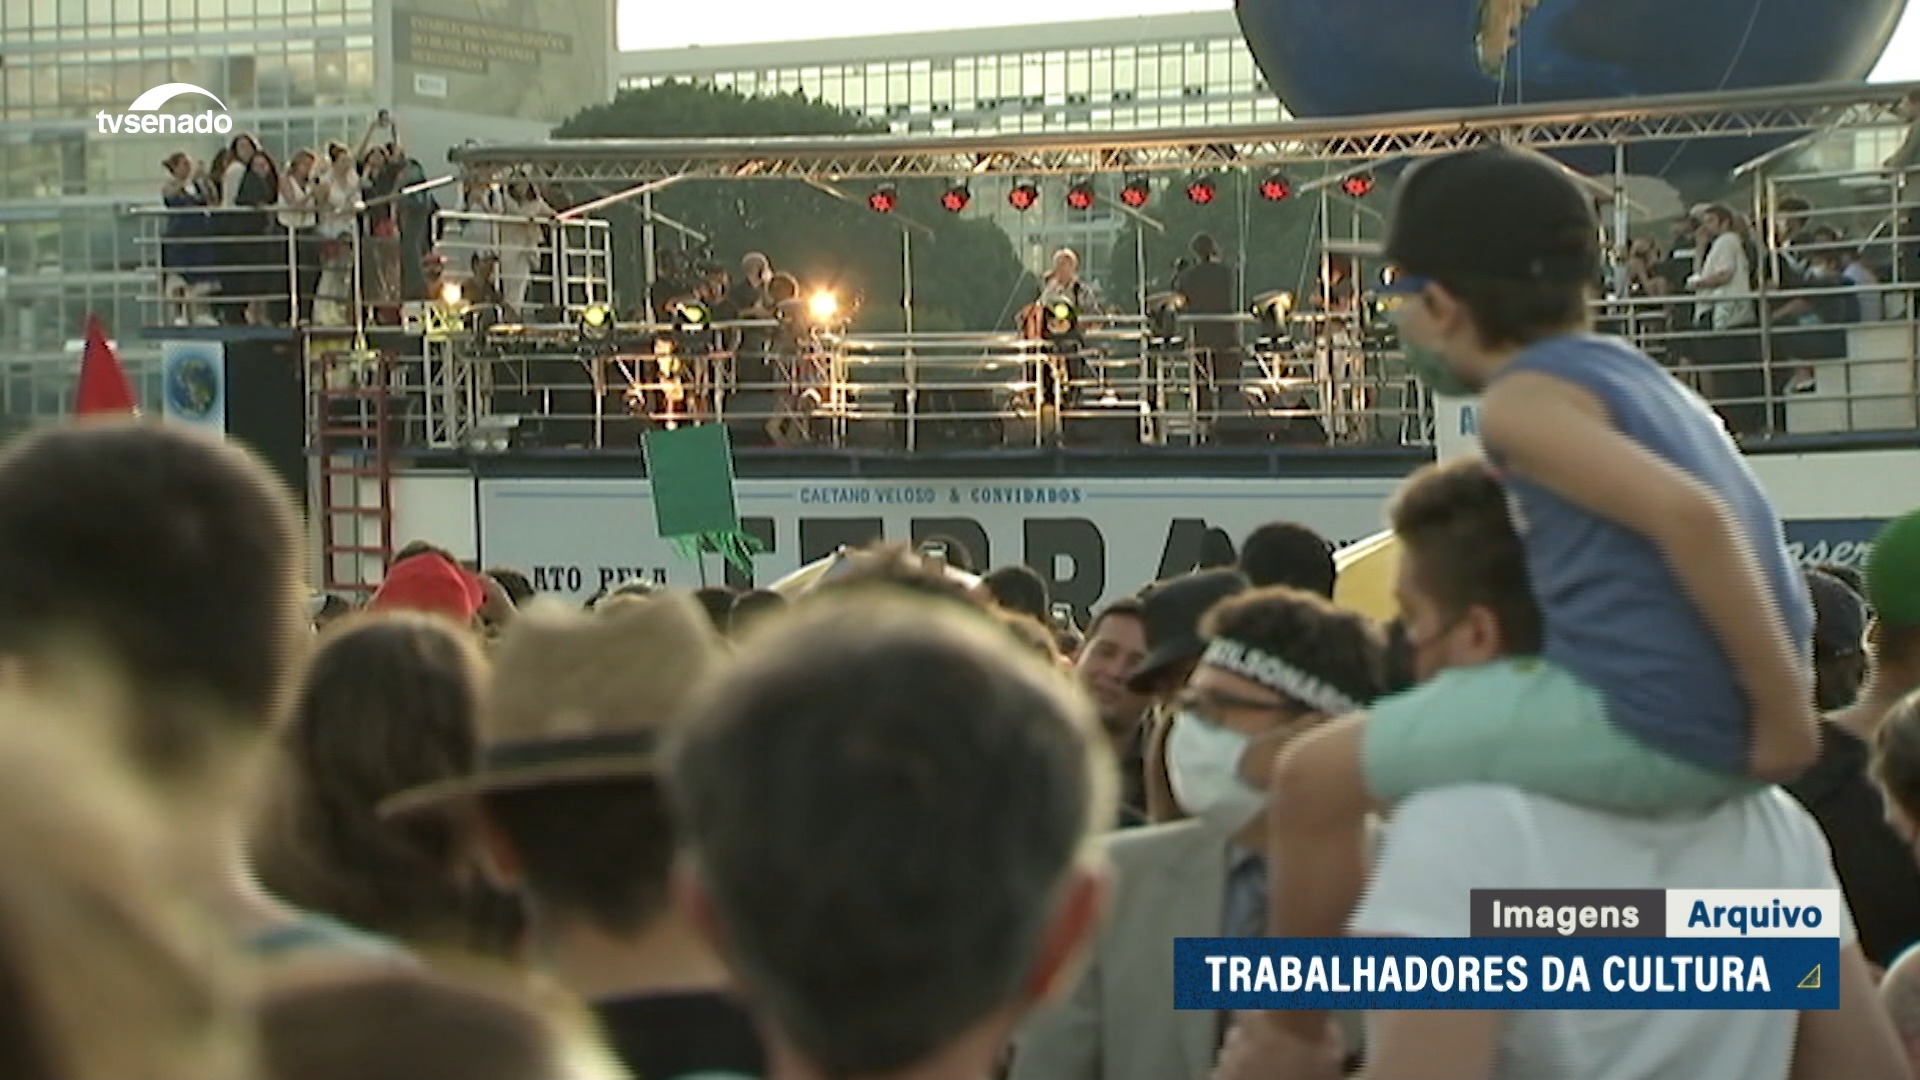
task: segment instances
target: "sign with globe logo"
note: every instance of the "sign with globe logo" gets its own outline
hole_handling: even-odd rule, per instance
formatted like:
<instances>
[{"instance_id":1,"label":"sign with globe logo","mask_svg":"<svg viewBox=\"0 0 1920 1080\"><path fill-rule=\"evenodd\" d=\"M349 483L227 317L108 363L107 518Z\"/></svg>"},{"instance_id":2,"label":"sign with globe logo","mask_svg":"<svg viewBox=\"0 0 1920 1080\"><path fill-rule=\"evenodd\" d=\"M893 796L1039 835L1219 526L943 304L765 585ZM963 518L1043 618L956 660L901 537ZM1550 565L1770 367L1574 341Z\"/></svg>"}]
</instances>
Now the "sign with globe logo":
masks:
<instances>
[{"instance_id":1,"label":"sign with globe logo","mask_svg":"<svg viewBox=\"0 0 1920 1080\"><path fill-rule=\"evenodd\" d=\"M167 418L225 433L226 428L225 371L224 346L217 342L166 342L163 347L163 391L164 413Z\"/></svg>"}]
</instances>

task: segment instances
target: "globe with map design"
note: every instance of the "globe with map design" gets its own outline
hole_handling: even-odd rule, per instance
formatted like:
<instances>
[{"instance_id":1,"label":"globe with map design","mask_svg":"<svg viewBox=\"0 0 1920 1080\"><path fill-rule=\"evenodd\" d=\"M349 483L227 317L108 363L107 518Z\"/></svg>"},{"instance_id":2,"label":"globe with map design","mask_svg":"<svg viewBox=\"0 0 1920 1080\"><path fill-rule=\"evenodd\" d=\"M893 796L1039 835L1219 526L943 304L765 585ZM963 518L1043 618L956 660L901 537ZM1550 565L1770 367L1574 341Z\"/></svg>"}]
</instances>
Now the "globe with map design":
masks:
<instances>
[{"instance_id":1,"label":"globe with map design","mask_svg":"<svg viewBox=\"0 0 1920 1080\"><path fill-rule=\"evenodd\" d=\"M1297 117L1322 117L1588 100L1862 80L1879 60L1908 0L1237 0L1238 16L1248 44L1267 82Z\"/></svg>"}]
</instances>

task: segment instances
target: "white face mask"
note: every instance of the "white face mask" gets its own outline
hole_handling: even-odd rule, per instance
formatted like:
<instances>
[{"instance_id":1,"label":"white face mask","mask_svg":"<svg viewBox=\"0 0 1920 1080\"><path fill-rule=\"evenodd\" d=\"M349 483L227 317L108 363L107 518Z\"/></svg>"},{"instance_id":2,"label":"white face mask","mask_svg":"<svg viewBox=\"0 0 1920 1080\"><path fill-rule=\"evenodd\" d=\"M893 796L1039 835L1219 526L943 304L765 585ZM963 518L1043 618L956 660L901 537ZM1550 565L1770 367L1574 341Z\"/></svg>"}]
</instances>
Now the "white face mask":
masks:
<instances>
[{"instance_id":1,"label":"white face mask","mask_svg":"<svg viewBox=\"0 0 1920 1080\"><path fill-rule=\"evenodd\" d=\"M1238 769L1251 740L1245 735L1210 722L1186 710L1176 715L1165 746L1171 791L1186 812L1224 830L1237 831L1255 818L1265 807L1266 795L1243 780Z\"/></svg>"}]
</instances>

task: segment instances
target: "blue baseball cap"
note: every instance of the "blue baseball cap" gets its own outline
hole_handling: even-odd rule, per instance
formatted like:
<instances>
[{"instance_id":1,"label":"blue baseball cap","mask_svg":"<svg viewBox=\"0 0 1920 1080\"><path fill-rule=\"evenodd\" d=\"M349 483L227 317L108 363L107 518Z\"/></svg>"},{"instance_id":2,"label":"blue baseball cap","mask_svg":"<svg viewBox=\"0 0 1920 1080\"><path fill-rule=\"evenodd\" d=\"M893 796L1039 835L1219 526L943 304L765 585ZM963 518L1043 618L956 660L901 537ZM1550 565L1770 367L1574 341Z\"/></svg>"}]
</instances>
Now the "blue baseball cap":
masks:
<instances>
[{"instance_id":1,"label":"blue baseball cap","mask_svg":"<svg viewBox=\"0 0 1920 1080\"><path fill-rule=\"evenodd\" d=\"M1383 285L1378 295L1401 297L1417 295L1432 283L1432 279L1414 274L1402 272L1396 267L1390 267L1386 273Z\"/></svg>"}]
</instances>

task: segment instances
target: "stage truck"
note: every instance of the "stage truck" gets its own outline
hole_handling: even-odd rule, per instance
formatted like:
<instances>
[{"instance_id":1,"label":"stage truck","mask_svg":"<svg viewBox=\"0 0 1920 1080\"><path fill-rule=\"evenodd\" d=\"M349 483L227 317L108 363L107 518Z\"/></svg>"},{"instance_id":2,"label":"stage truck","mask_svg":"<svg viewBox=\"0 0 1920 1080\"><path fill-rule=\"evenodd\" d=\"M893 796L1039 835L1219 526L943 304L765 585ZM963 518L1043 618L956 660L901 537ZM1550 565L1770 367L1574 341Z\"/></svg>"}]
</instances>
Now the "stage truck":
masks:
<instances>
[{"instance_id":1,"label":"stage truck","mask_svg":"<svg viewBox=\"0 0 1920 1080\"><path fill-rule=\"evenodd\" d=\"M1303 522L1340 544L1378 533L1394 485L1422 462L1472 448L1472 403L1433 399L1409 373L1376 295L1392 274L1376 254L1385 199L1400 169L1423 157L1496 140L1551 156L1592 191L1612 242L1595 322L1640 344L1720 411L1778 505L1806 562L1857 563L1880 522L1920 505L1912 221L1908 177L1878 167L1907 132L1898 103L1915 86L1821 87L1175 131L658 141L580 140L457 149L458 173L394 195L410 199L443 184L507 192L528 214L441 211L426 264L434 300L389 307L369 302L357 252L306 328L275 333L184 327L157 294L147 335L166 340L168 411L261 444L309 489L323 589L369 589L396 545L424 537L486 564L519 566L545 591L581 598L634 575L680 584L763 585L837 549L874 541L956 540L981 568L1019 561L1034 567L1081 616L1277 519ZM731 440L741 527L760 544L750 573L712 557L696 566L657 535L640 446L648 431L725 424ZM1759 323L1733 340L1698 330L1687 278L1686 206L1702 198L1735 206L1754 222L1759 260L1815 272L1758 274L1751 301ZM965 229L1000 228L1027 273L1008 269L1003 323L952 330L952 303L915 286ZM1628 148L1723 139L1752 151L1746 165L1681 190L1628 172ZM752 222L774 212L820 217L821 251L782 252L772 268L754 262ZM166 215L154 215L153 272L163 281ZM1207 231L1217 255L1189 242Z\"/></svg>"}]
</instances>

